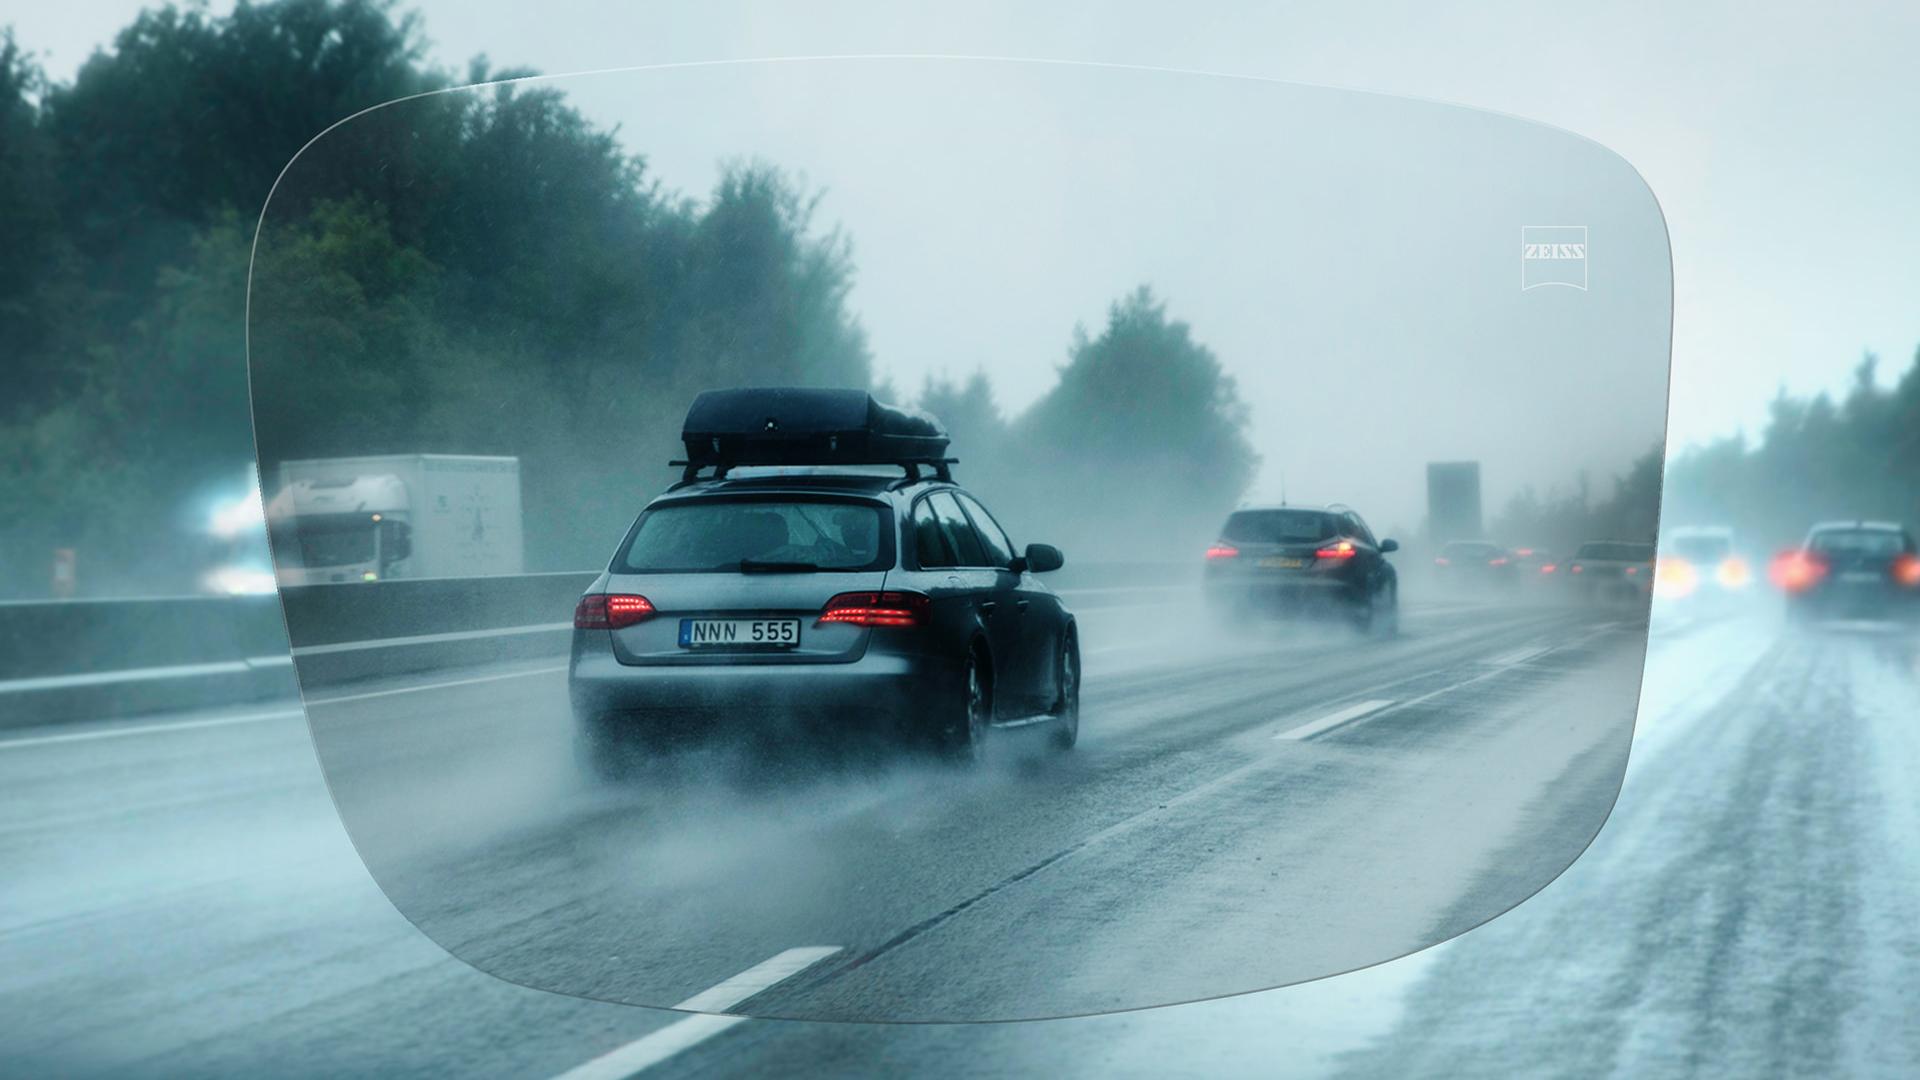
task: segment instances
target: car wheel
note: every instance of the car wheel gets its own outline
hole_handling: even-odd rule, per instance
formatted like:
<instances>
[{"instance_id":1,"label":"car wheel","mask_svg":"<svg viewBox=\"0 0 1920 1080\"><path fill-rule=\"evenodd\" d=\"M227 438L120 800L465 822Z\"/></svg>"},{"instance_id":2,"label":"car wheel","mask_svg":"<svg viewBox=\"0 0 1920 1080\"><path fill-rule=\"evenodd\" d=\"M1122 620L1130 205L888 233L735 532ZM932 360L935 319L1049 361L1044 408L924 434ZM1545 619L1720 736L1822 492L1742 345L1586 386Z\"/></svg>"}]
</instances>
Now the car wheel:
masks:
<instances>
[{"instance_id":1,"label":"car wheel","mask_svg":"<svg viewBox=\"0 0 1920 1080\"><path fill-rule=\"evenodd\" d=\"M1076 637L1070 630L1064 640L1059 659L1059 697L1056 707L1056 720L1051 742L1054 748L1062 751L1070 749L1076 744L1079 726L1080 660Z\"/></svg>"},{"instance_id":2,"label":"car wheel","mask_svg":"<svg viewBox=\"0 0 1920 1080\"><path fill-rule=\"evenodd\" d=\"M957 762L971 764L981 761L984 757L991 726L992 710L992 687L990 671L978 647L969 651L961 683L961 692L958 709L945 734L945 749L949 757Z\"/></svg>"}]
</instances>

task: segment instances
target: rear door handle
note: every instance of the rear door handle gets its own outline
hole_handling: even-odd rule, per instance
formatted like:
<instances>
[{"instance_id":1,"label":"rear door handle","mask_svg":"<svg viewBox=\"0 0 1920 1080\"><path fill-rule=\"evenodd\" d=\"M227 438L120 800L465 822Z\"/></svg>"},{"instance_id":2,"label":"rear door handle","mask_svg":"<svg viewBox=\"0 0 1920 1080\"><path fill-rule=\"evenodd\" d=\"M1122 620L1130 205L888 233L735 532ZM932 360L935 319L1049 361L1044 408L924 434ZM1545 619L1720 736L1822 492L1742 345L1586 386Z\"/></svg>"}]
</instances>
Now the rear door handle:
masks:
<instances>
[{"instance_id":1,"label":"rear door handle","mask_svg":"<svg viewBox=\"0 0 1920 1080\"><path fill-rule=\"evenodd\" d=\"M1018 613L1024 614L1029 609L1030 601L1024 599L1016 601L1016 608Z\"/></svg>"},{"instance_id":2,"label":"rear door handle","mask_svg":"<svg viewBox=\"0 0 1920 1080\"><path fill-rule=\"evenodd\" d=\"M979 604L979 609L982 614L989 617L993 614L997 607L997 603L993 601L986 601Z\"/></svg>"}]
</instances>

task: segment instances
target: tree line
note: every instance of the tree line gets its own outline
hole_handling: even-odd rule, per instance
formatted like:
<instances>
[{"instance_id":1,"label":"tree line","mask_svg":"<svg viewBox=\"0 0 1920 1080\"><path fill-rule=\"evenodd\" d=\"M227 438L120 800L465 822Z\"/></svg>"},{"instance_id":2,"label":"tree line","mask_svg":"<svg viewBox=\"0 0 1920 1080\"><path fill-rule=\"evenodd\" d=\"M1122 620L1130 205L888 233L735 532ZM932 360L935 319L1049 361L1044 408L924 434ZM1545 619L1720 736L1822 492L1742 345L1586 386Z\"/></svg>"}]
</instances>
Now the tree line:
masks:
<instances>
[{"instance_id":1,"label":"tree line","mask_svg":"<svg viewBox=\"0 0 1920 1080\"><path fill-rule=\"evenodd\" d=\"M270 490L274 462L293 457L399 452L504 453L521 456L530 569L573 569L597 564L636 508L663 483L685 405L700 388L749 384L888 387L849 300L856 273L854 238L815 221L819 199L773 162L743 157L700 197L663 189L641 153L585 118L557 88L530 84L435 92L524 73L476 61L458 77L425 64L420 24L381 0L243 0L225 17L171 6L144 11L65 83L50 82L9 32L0 42L0 317L8 390L0 406L0 503L18 509L0 528L0 593L43 593L51 548L78 548L89 593L157 592L190 587L202 494L241 472L257 447ZM1145 288L1118 300L1096 332L1073 331L1055 387L1016 417L1001 414L984 377L925 385L916 400L949 422L970 483L1004 485L1011 526L1106 555L1151 554L1183 513L1215 518L1236 500L1255 469L1244 408L1215 356ZM406 98L340 125L303 152L314 135L363 109Z\"/></svg>"}]
</instances>

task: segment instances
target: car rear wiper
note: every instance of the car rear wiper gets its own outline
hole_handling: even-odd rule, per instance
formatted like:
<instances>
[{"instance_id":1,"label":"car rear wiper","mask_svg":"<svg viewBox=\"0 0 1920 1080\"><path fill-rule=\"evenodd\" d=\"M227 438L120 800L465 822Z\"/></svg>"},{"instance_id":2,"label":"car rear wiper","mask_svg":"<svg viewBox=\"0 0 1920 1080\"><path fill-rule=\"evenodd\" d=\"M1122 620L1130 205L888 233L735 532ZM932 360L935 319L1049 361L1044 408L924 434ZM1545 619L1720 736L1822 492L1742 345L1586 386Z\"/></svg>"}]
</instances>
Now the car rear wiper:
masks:
<instances>
[{"instance_id":1,"label":"car rear wiper","mask_svg":"<svg viewBox=\"0 0 1920 1080\"><path fill-rule=\"evenodd\" d=\"M821 568L816 564L811 562L783 561L766 561L750 559L742 559L737 566L741 573L799 573L816 572Z\"/></svg>"}]
</instances>

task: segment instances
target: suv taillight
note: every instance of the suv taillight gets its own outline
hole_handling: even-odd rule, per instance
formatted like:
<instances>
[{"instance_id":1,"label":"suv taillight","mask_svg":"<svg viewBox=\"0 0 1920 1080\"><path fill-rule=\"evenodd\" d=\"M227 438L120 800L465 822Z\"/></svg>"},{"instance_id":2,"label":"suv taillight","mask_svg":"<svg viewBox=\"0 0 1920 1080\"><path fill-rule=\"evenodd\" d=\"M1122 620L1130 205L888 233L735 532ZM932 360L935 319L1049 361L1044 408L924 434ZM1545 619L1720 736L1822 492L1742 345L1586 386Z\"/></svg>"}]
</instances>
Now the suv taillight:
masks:
<instances>
[{"instance_id":1,"label":"suv taillight","mask_svg":"<svg viewBox=\"0 0 1920 1080\"><path fill-rule=\"evenodd\" d=\"M915 592L888 591L884 592L854 592L838 594L830 599L824 607L816 625L834 623L866 627L916 627L925 624L931 601L928 596Z\"/></svg>"},{"instance_id":2,"label":"suv taillight","mask_svg":"<svg viewBox=\"0 0 1920 1080\"><path fill-rule=\"evenodd\" d=\"M1234 558L1240 554L1238 548L1223 542L1219 542L1208 547L1205 552L1206 560L1216 560Z\"/></svg>"},{"instance_id":3,"label":"suv taillight","mask_svg":"<svg viewBox=\"0 0 1920 1080\"><path fill-rule=\"evenodd\" d=\"M626 594L589 594L582 597L576 605L573 626L580 629L619 629L636 624L655 614L655 608L645 596Z\"/></svg>"},{"instance_id":4,"label":"suv taillight","mask_svg":"<svg viewBox=\"0 0 1920 1080\"><path fill-rule=\"evenodd\" d=\"M1896 557L1890 568L1891 575L1897 584L1908 587L1920 587L1920 557L1912 553L1905 553Z\"/></svg>"},{"instance_id":5,"label":"suv taillight","mask_svg":"<svg viewBox=\"0 0 1920 1080\"><path fill-rule=\"evenodd\" d=\"M1352 541L1343 539L1336 542L1320 548L1315 553L1317 559L1324 559L1344 560L1355 557L1357 550Z\"/></svg>"},{"instance_id":6,"label":"suv taillight","mask_svg":"<svg viewBox=\"0 0 1920 1080\"><path fill-rule=\"evenodd\" d=\"M1769 578L1777 586L1788 592L1799 593L1811 588L1826 576L1829 568L1825 557L1815 552L1803 549L1785 552L1776 557L1769 566Z\"/></svg>"}]
</instances>

